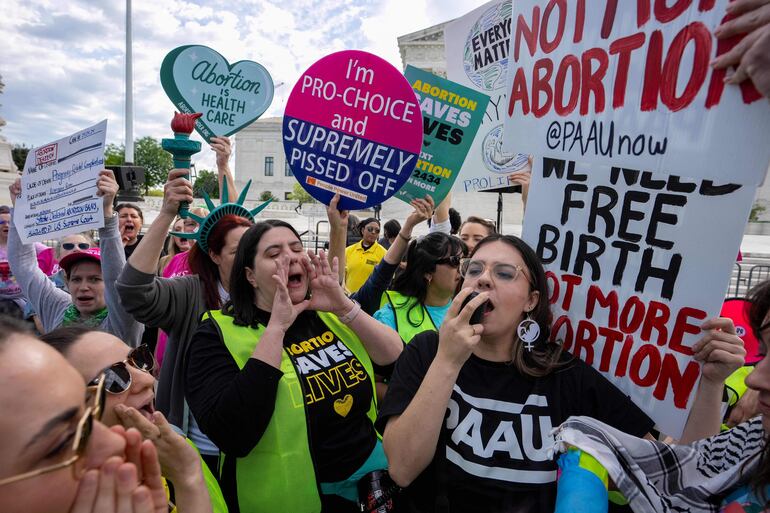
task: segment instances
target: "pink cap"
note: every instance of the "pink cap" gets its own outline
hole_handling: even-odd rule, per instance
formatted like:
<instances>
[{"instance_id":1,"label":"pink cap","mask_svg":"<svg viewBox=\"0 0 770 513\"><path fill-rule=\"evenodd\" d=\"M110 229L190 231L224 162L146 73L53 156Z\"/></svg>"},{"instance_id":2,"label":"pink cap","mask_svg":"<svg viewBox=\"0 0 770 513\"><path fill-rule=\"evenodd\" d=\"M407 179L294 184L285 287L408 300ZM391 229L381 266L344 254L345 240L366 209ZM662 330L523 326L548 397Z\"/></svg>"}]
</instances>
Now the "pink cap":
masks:
<instances>
[{"instance_id":1,"label":"pink cap","mask_svg":"<svg viewBox=\"0 0 770 513\"><path fill-rule=\"evenodd\" d=\"M72 266L84 260L91 260L101 265L100 250L97 246L93 248L90 248L84 251L79 251L71 253L60 260L59 265L65 272L68 276L72 267Z\"/></svg>"}]
</instances>

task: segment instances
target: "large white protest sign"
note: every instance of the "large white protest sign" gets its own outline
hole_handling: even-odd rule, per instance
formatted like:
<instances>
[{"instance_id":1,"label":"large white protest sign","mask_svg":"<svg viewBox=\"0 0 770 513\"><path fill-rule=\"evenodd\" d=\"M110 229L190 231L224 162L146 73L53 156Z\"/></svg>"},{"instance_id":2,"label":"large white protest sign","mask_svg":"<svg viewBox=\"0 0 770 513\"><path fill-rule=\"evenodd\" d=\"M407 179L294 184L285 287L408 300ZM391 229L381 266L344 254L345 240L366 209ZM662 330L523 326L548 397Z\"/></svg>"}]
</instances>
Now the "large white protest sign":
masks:
<instances>
[{"instance_id":1,"label":"large white protest sign","mask_svg":"<svg viewBox=\"0 0 770 513\"><path fill-rule=\"evenodd\" d=\"M17 198L14 213L14 223L23 242L28 243L61 237L70 234L104 227L103 198L96 196L98 172L104 168L104 149L107 119L93 126L69 136L31 150L27 156L21 181L21 196Z\"/></svg>"},{"instance_id":2,"label":"large white protest sign","mask_svg":"<svg viewBox=\"0 0 770 513\"><path fill-rule=\"evenodd\" d=\"M642 408L666 434L678 437L682 432L700 375L700 365L692 359L692 346L701 336L700 325L707 319L718 315L756 188L681 177L544 158L537 158L522 236L537 252L547 269L553 319L552 338L562 340L566 349L590 363Z\"/></svg>"},{"instance_id":3,"label":"large white protest sign","mask_svg":"<svg viewBox=\"0 0 770 513\"><path fill-rule=\"evenodd\" d=\"M496 189L509 186L508 175L526 165L527 157L515 150L503 151L503 125L505 109L507 103L506 82L508 63L508 45L511 27L511 0L494 0L447 24L444 29L448 79L478 91L490 97L484 117L453 187L454 191L469 192Z\"/></svg>"},{"instance_id":4,"label":"large white protest sign","mask_svg":"<svg viewBox=\"0 0 770 513\"><path fill-rule=\"evenodd\" d=\"M754 185L762 183L770 158L770 105L747 80L739 87L724 85L725 70L713 70L708 62L729 50L737 41L717 40L712 33L724 18L727 0L610 2L595 3L560 0L516 0L513 5L506 104L499 108L505 118L503 149L594 163Z\"/></svg>"}]
</instances>

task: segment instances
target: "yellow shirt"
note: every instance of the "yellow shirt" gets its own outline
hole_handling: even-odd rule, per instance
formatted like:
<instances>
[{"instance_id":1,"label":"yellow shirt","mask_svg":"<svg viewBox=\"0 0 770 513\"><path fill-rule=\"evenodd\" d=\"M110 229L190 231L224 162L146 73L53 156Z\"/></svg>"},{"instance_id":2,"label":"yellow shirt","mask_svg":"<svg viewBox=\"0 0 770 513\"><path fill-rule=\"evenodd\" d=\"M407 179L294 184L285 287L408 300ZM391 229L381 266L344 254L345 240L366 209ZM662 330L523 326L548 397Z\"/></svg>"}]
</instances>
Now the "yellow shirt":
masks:
<instances>
[{"instance_id":1,"label":"yellow shirt","mask_svg":"<svg viewBox=\"0 0 770 513\"><path fill-rule=\"evenodd\" d=\"M383 246L376 242L366 250L362 245L362 241L359 242L347 247L345 253L346 263L345 286L349 293L356 292L366 281L376 265L385 257L386 250Z\"/></svg>"}]
</instances>

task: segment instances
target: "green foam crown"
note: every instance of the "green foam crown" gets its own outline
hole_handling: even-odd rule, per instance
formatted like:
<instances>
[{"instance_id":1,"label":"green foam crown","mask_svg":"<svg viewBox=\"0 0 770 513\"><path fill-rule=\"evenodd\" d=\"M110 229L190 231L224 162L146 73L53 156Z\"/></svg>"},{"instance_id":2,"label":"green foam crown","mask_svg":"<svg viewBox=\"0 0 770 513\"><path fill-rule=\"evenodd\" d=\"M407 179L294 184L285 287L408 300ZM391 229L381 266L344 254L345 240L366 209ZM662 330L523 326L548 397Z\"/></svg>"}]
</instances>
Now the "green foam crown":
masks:
<instances>
[{"instance_id":1,"label":"green foam crown","mask_svg":"<svg viewBox=\"0 0 770 513\"><path fill-rule=\"evenodd\" d=\"M251 180L248 181L235 203L229 202L229 192L227 186L227 180L223 181L222 201L220 206L216 206L206 192L203 192L203 196L210 213L204 219L191 212L188 213L188 217L193 219L200 224L198 231L194 233L181 232L171 232L171 235L186 239L194 240L204 252L208 253L208 239L211 232L218 222L226 215L235 215L249 220L254 222L256 215L260 213L273 199L266 201L255 208L250 210L243 206L249 189L251 184Z\"/></svg>"}]
</instances>

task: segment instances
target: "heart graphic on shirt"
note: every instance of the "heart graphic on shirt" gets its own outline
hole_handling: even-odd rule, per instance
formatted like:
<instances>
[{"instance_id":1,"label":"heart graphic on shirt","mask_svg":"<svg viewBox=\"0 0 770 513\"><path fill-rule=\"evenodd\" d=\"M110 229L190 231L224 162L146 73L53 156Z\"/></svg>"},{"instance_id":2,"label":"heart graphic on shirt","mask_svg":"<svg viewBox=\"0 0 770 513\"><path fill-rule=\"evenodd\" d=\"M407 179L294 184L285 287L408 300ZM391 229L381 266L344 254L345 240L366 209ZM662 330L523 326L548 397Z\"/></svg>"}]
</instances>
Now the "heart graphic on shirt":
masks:
<instances>
[{"instance_id":1,"label":"heart graphic on shirt","mask_svg":"<svg viewBox=\"0 0 770 513\"><path fill-rule=\"evenodd\" d=\"M349 394L345 394L344 398L335 400L334 405L334 409L336 413L343 417L346 417L351 409L353 404L353 397Z\"/></svg>"}]
</instances>

